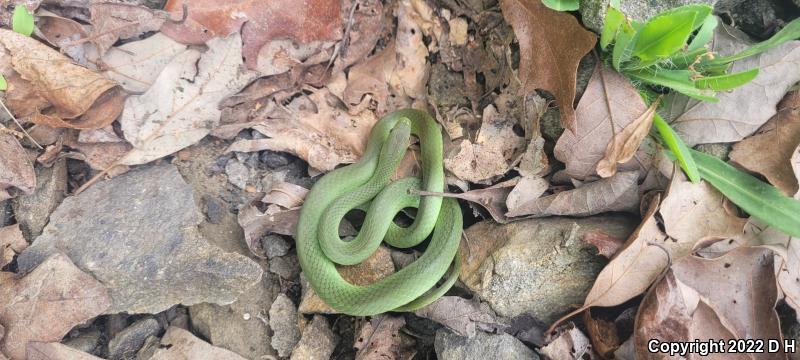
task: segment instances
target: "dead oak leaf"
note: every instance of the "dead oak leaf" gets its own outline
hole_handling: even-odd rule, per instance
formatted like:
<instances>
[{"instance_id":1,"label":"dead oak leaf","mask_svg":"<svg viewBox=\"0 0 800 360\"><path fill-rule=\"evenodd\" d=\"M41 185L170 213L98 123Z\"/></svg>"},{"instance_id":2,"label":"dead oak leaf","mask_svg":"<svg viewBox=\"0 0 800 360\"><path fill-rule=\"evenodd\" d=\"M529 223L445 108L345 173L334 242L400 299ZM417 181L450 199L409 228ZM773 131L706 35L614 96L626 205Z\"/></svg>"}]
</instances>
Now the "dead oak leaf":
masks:
<instances>
[{"instance_id":1,"label":"dead oak leaf","mask_svg":"<svg viewBox=\"0 0 800 360\"><path fill-rule=\"evenodd\" d=\"M144 6L120 3L106 2L94 2L88 7L91 15L92 30L91 41L96 45L101 56L115 43L121 39L128 39L146 32L159 30L168 17L167 13L150 9Z\"/></svg>"},{"instance_id":2,"label":"dead oak leaf","mask_svg":"<svg viewBox=\"0 0 800 360\"><path fill-rule=\"evenodd\" d=\"M470 338L474 337L478 329L492 332L498 328L502 328L506 327L486 303L481 303L477 298L467 299L456 296L443 296L434 302L422 308L415 311L415 315L435 321L443 325L458 335Z\"/></svg>"},{"instance_id":3,"label":"dead oak leaf","mask_svg":"<svg viewBox=\"0 0 800 360\"><path fill-rule=\"evenodd\" d=\"M253 72L243 69L241 55L241 38L237 33L226 38L216 38L208 41L208 49L205 54L193 49L189 49L176 56L161 72L151 87L144 94L130 97L127 101L120 122L125 138L135 147L119 163L127 165L143 164L170 154L195 143L204 137L219 124L221 112L217 105L225 98L239 91L257 75Z\"/></svg>"},{"instance_id":4,"label":"dead oak leaf","mask_svg":"<svg viewBox=\"0 0 800 360\"><path fill-rule=\"evenodd\" d=\"M382 360L395 359L397 360L414 358L415 349L403 346L402 337L399 330L405 325L405 321L403 317L397 317L384 314L372 318L369 322L365 322L358 332L355 342L353 346L357 352L355 358L359 360Z\"/></svg>"},{"instance_id":5,"label":"dead oak leaf","mask_svg":"<svg viewBox=\"0 0 800 360\"><path fill-rule=\"evenodd\" d=\"M734 62L728 72L734 73L759 67L758 76L750 82L729 92L721 92L716 95L720 102L715 103L696 100L676 93L666 96L665 101L668 105L665 112L665 119L669 120L675 129L689 146L706 143L733 142L738 141L752 134L776 113L776 106L786 93L788 89L800 79L800 72L796 71L800 64L800 41L791 41L761 54ZM745 35L739 31L725 26L719 26L712 40L712 49L723 55L729 55L748 48L750 44Z\"/></svg>"},{"instance_id":6,"label":"dead oak leaf","mask_svg":"<svg viewBox=\"0 0 800 360\"><path fill-rule=\"evenodd\" d=\"M173 18L181 18L184 4L188 11L188 18L181 23L166 23L161 30L164 34L182 43L191 44L201 44L215 37L225 37L241 29L241 35L244 42L243 52L248 68L256 69L259 50L271 40L286 39L304 43L315 41L334 41L341 37L342 20L340 14L341 0L312 0L308 1L280 0L261 1L257 0L168 0L163 8L171 13Z\"/></svg>"},{"instance_id":7,"label":"dead oak leaf","mask_svg":"<svg viewBox=\"0 0 800 360\"><path fill-rule=\"evenodd\" d=\"M64 254L54 254L22 278L17 278L11 273L0 273L0 298L7 299L0 306L0 320L6 328L6 334L2 341L2 351L12 359L24 359L26 355L26 344L31 341L47 342L58 341L73 327L103 313L111 304L111 299L105 287L91 276L81 271Z\"/></svg>"},{"instance_id":8,"label":"dead oak leaf","mask_svg":"<svg viewBox=\"0 0 800 360\"><path fill-rule=\"evenodd\" d=\"M625 127L620 133L613 136L612 140L607 147L604 157L597 163L597 174L604 178L612 176L617 172L617 164L622 164L631 160L639 148L642 142L649 133L652 126L653 117L660 100L653 102L643 114Z\"/></svg>"},{"instance_id":9,"label":"dead oak leaf","mask_svg":"<svg viewBox=\"0 0 800 360\"><path fill-rule=\"evenodd\" d=\"M4 267L12 261L15 256L23 251L28 245L20 229L19 224L15 224L0 228L0 268Z\"/></svg>"},{"instance_id":10,"label":"dead oak leaf","mask_svg":"<svg viewBox=\"0 0 800 360\"><path fill-rule=\"evenodd\" d=\"M603 159L608 147L614 142L615 136L621 139L624 129L641 117L648 109L638 92L628 80L612 69L604 67L596 68L576 109L577 127L573 132L565 132L559 137L554 149L554 156L566 165L565 172L569 177L580 180L584 180L595 175L600 161ZM646 174L652 160L646 145L638 149L632 159L615 167L621 171L639 170L642 175Z\"/></svg>"},{"instance_id":11,"label":"dead oak leaf","mask_svg":"<svg viewBox=\"0 0 800 360\"><path fill-rule=\"evenodd\" d=\"M0 162L0 201L13 197L8 191L13 188L19 189L23 193L28 194L32 193L36 186L36 178L33 165L24 150L15 136L8 132L4 132L7 128L0 127Z\"/></svg>"},{"instance_id":12,"label":"dead oak leaf","mask_svg":"<svg viewBox=\"0 0 800 360\"><path fill-rule=\"evenodd\" d=\"M519 41L520 49L520 79L523 84L522 91L530 93L537 89L543 89L551 92L556 99L560 110L562 126L574 133L578 127L573 103L575 98L577 69L581 58L593 48L596 41L596 36L581 26L573 15L549 9L539 1L517 0L502 0L500 3L503 15L512 26Z\"/></svg>"},{"instance_id":13,"label":"dead oak leaf","mask_svg":"<svg viewBox=\"0 0 800 360\"><path fill-rule=\"evenodd\" d=\"M157 33L143 40L130 42L117 47L110 48L102 57L104 74L111 79L116 81L126 90L137 93L141 93L147 91L157 78L163 69L178 55L185 51L185 46L160 33Z\"/></svg>"}]
</instances>

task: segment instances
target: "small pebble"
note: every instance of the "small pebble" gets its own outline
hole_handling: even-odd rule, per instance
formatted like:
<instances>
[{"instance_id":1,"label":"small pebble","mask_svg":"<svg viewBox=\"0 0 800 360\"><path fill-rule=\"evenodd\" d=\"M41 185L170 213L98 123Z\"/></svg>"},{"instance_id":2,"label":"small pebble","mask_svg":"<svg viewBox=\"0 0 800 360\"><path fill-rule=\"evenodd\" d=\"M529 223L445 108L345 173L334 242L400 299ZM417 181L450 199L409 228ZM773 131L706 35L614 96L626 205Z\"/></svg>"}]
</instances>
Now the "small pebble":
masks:
<instances>
[{"instance_id":1,"label":"small pebble","mask_svg":"<svg viewBox=\"0 0 800 360\"><path fill-rule=\"evenodd\" d=\"M289 164L290 160L287 155L282 153L267 150L260 152L260 161L265 164L268 168L272 169L276 169L285 166Z\"/></svg>"}]
</instances>

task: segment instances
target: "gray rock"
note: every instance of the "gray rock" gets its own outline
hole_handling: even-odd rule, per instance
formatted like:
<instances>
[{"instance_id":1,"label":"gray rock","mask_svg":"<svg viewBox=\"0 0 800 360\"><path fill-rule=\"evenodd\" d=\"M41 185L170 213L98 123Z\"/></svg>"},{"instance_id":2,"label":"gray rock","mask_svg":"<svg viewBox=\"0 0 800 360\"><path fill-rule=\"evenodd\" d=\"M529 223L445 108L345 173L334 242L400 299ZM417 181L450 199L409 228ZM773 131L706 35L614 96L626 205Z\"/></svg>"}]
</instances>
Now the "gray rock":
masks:
<instances>
[{"instance_id":1,"label":"gray rock","mask_svg":"<svg viewBox=\"0 0 800 360\"><path fill-rule=\"evenodd\" d=\"M91 274L108 288L114 302L106 313L157 313L179 303L190 304L205 302L228 304L262 277L262 270L258 264L239 254L226 253L206 241L199 233L196 227L201 220L192 195L192 190L183 180L172 164L145 167L94 185L79 195L67 198L51 216L50 222L41 235L18 259L19 269L23 272L29 271L51 254L62 251L81 269Z\"/></svg>"},{"instance_id":2,"label":"gray rock","mask_svg":"<svg viewBox=\"0 0 800 360\"><path fill-rule=\"evenodd\" d=\"M315 315L310 323L304 329L300 341L292 353L291 360L329 360L336 346L339 341L339 337L332 330L325 317L319 315Z\"/></svg>"},{"instance_id":3,"label":"gray rock","mask_svg":"<svg viewBox=\"0 0 800 360\"><path fill-rule=\"evenodd\" d=\"M11 224L12 213L9 200L0 201L0 227L1 227Z\"/></svg>"},{"instance_id":4,"label":"gray rock","mask_svg":"<svg viewBox=\"0 0 800 360\"><path fill-rule=\"evenodd\" d=\"M259 158L261 162L265 164L267 168L271 169L275 169L280 168L289 164L291 159L284 153L276 152L265 150L260 153Z\"/></svg>"},{"instance_id":5,"label":"gray rock","mask_svg":"<svg viewBox=\"0 0 800 360\"><path fill-rule=\"evenodd\" d=\"M505 333L497 334L490 334L479 331L474 338L461 337L443 328L437 331L435 336L434 347L437 355L440 360L462 360L495 359L512 360L517 359L534 360L538 360L539 356L532 350L527 347L520 341L510 335Z\"/></svg>"},{"instance_id":6,"label":"gray rock","mask_svg":"<svg viewBox=\"0 0 800 360\"><path fill-rule=\"evenodd\" d=\"M732 144L728 143L711 143L707 144L701 144L696 146L695 149L705 153L711 155L724 161L728 161L728 156L732 148Z\"/></svg>"},{"instance_id":7,"label":"gray rock","mask_svg":"<svg viewBox=\"0 0 800 360\"><path fill-rule=\"evenodd\" d=\"M265 253L265 256L269 259L286 255L291 247L291 244L281 236L273 234L269 234L262 238L261 242Z\"/></svg>"},{"instance_id":8,"label":"gray rock","mask_svg":"<svg viewBox=\"0 0 800 360\"><path fill-rule=\"evenodd\" d=\"M36 170L37 185L35 191L29 195L23 195L16 198L12 201L15 217L25 237L30 241L39 236L47 223L51 214L58 206L65 197L66 189L67 172L66 159L62 159L55 162L53 166L49 168L38 166Z\"/></svg>"},{"instance_id":9,"label":"gray rock","mask_svg":"<svg viewBox=\"0 0 800 360\"><path fill-rule=\"evenodd\" d=\"M219 224L227 211L224 202L220 200L215 197L206 195L203 198L205 206L205 210L206 216L209 222L213 224Z\"/></svg>"},{"instance_id":10,"label":"gray rock","mask_svg":"<svg viewBox=\"0 0 800 360\"><path fill-rule=\"evenodd\" d=\"M727 3L723 10L718 4L717 9L724 13L731 18L733 24L739 29L751 36L757 40L766 40L789 21L792 19L790 14L797 13L789 8L793 7L788 2L768 0L753 0L739 1L721 0L722 3Z\"/></svg>"},{"instance_id":11,"label":"gray rock","mask_svg":"<svg viewBox=\"0 0 800 360\"><path fill-rule=\"evenodd\" d=\"M526 313L546 323L552 322L570 310L572 305L582 303L594 281L607 262L604 257L597 255L596 249L581 240L588 231L599 231L619 239L626 239L638 223L635 219L617 215L574 219L556 217L525 220L503 225L488 221L478 223L465 231L465 236L471 240L470 246L475 254L489 254L485 259L476 259L462 267L461 278L468 287L486 301L500 316L513 317Z\"/></svg>"},{"instance_id":12,"label":"gray rock","mask_svg":"<svg viewBox=\"0 0 800 360\"><path fill-rule=\"evenodd\" d=\"M147 360L152 358L157 350L160 344L161 339L155 336L151 336L145 339L144 343L141 348L136 355L136 360Z\"/></svg>"},{"instance_id":13,"label":"gray rock","mask_svg":"<svg viewBox=\"0 0 800 360\"><path fill-rule=\"evenodd\" d=\"M97 328L93 328L86 331L81 331L75 336L68 339L63 342L65 346L66 345L70 347L78 350L84 352L92 354L98 347L102 334Z\"/></svg>"},{"instance_id":14,"label":"gray rock","mask_svg":"<svg viewBox=\"0 0 800 360\"><path fill-rule=\"evenodd\" d=\"M659 1L647 0L628 0L620 2L621 11L631 18L638 21L644 21L664 11L672 8L689 4L707 4L713 6L719 0L663 0ZM579 10L581 14L584 25L588 28L596 32L601 32L606 11L610 0L581 0Z\"/></svg>"},{"instance_id":15,"label":"gray rock","mask_svg":"<svg viewBox=\"0 0 800 360\"><path fill-rule=\"evenodd\" d=\"M284 294L279 294L269 311L269 324L274 333L271 340L272 347L277 350L279 356L284 357L289 356L293 349L300 339L301 334L297 324L297 309L293 302Z\"/></svg>"},{"instance_id":16,"label":"gray rock","mask_svg":"<svg viewBox=\"0 0 800 360\"><path fill-rule=\"evenodd\" d=\"M278 275L284 279L294 279L298 277L301 269L300 270L299 262L296 255L293 254L280 257L276 257L270 260L269 271Z\"/></svg>"},{"instance_id":17,"label":"gray rock","mask_svg":"<svg viewBox=\"0 0 800 360\"><path fill-rule=\"evenodd\" d=\"M148 317L135 322L120 332L110 340L108 345L109 353L108 358L113 360L122 359L131 359L135 358L137 353L142 347L148 337L154 336L162 329L156 318Z\"/></svg>"},{"instance_id":18,"label":"gray rock","mask_svg":"<svg viewBox=\"0 0 800 360\"><path fill-rule=\"evenodd\" d=\"M228 177L229 182L237 187L244 190L247 185L248 180L250 177L250 169L237 159L231 159L227 164L225 168L225 172Z\"/></svg>"}]
</instances>

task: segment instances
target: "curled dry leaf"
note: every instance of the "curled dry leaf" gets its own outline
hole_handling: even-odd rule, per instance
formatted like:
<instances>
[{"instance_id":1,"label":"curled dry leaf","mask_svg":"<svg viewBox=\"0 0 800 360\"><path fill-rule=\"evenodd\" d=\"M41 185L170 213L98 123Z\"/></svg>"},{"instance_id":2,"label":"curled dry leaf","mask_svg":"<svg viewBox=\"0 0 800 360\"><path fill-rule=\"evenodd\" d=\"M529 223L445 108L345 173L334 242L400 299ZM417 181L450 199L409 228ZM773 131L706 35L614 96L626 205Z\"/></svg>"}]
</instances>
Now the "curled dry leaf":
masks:
<instances>
[{"instance_id":1,"label":"curled dry leaf","mask_svg":"<svg viewBox=\"0 0 800 360\"><path fill-rule=\"evenodd\" d=\"M596 68L576 109L577 123L576 131L564 132L558 140L554 149L554 156L566 165L565 172L569 177L580 180L592 177L596 172L599 161L604 158L604 154L614 141L616 133L619 139L627 127L641 117L648 109L638 92L628 80L612 69L604 67ZM620 164L617 168L622 171L639 170L643 177L653 160L644 145L638 150L630 161Z\"/></svg>"},{"instance_id":2,"label":"curled dry leaf","mask_svg":"<svg viewBox=\"0 0 800 360\"><path fill-rule=\"evenodd\" d=\"M798 178L793 168L797 163L792 163L793 156L800 151L800 96L793 96L789 93L785 99L793 101L781 110L766 123L752 136L745 139L734 145L729 157L731 161L750 171L756 172L766 177L769 182L782 191L788 196L792 196L798 192Z\"/></svg>"},{"instance_id":3,"label":"curled dry leaf","mask_svg":"<svg viewBox=\"0 0 800 360\"><path fill-rule=\"evenodd\" d=\"M507 326L501 323L494 312L486 303L481 303L477 298L467 299L456 296L444 296L434 302L420 309L415 311L415 315L435 321L443 325L458 335L470 338L474 337L478 329L493 332L499 328L503 328Z\"/></svg>"},{"instance_id":4,"label":"curled dry leaf","mask_svg":"<svg viewBox=\"0 0 800 360\"><path fill-rule=\"evenodd\" d=\"M488 188L472 190L462 193L448 193L447 196L464 200L477 204L486 209L492 218L499 223L506 223L510 220L504 215L507 211L506 204L506 198L515 186L519 182L520 178L515 178L494 185ZM427 194L424 191L420 194Z\"/></svg>"},{"instance_id":5,"label":"curled dry leaf","mask_svg":"<svg viewBox=\"0 0 800 360\"><path fill-rule=\"evenodd\" d=\"M791 41L761 54L734 62L728 73L734 73L759 67L758 76L750 82L729 92L721 92L716 95L720 102L705 102L674 93L666 97L665 101L668 105L665 115L688 146L705 143L736 142L753 133L772 117L776 112L776 106L786 93L788 89L800 79L800 72L795 71L800 65L800 41ZM713 37L711 49L723 55L731 55L749 47L751 42L741 39L747 39L747 35L735 29L720 24Z\"/></svg>"},{"instance_id":6,"label":"curled dry leaf","mask_svg":"<svg viewBox=\"0 0 800 360\"><path fill-rule=\"evenodd\" d=\"M638 172L631 171L617 173L612 177L585 184L575 189L561 192L555 194L534 199L519 205L515 211L509 211L506 216L513 217L524 216L539 217L556 215L573 216L588 216L606 212L616 211L637 212L639 207Z\"/></svg>"},{"instance_id":7,"label":"curled dry leaf","mask_svg":"<svg viewBox=\"0 0 800 360\"><path fill-rule=\"evenodd\" d=\"M173 18L181 18L183 14L183 6L187 6L188 14L186 20L180 23L167 23L161 29L164 34L180 42L190 44L201 44L215 37L225 37L240 30L244 43L243 54L250 69L256 69L259 52L265 44L276 39L287 39L302 43L338 40L341 36L342 20L340 16L340 0L311 0L307 1L281 0L262 1L258 0L168 0L163 8L171 13Z\"/></svg>"},{"instance_id":8,"label":"curled dry leaf","mask_svg":"<svg viewBox=\"0 0 800 360\"><path fill-rule=\"evenodd\" d=\"M342 70L367 57L373 49L381 35L384 21L383 6L381 0L366 0L362 1L350 1L350 6L357 7L349 11L353 11L353 17L352 24L357 24L357 26L351 26L345 30L344 36L339 54L335 62L333 72L337 73Z\"/></svg>"},{"instance_id":9,"label":"curled dry leaf","mask_svg":"<svg viewBox=\"0 0 800 360\"><path fill-rule=\"evenodd\" d=\"M499 114L493 105L489 105L484 109L481 127L474 142L464 139L459 142L457 150L451 152L445 156L444 167L460 179L476 183L484 183L497 176L504 174L513 167L526 147L525 139L514 132L513 128L516 123L514 119L507 118Z\"/></svg>"},{"instance_id":10,"label":"curled dry leaf","mask_svg":"<svg viewBox=\"0 0 800 360\"><path fill-rule=\"evenodd\" d=\"M36 188L36 178L33 166L25 151L19 143L17 139L13 134L6 132L7 128L0 127L0 162L0 201L13 197L8 191L13 188L15 188L26 194L30 194Z\"/></svg>"},{"instance_id":11,"label":"curled dry leaf","mask_svg":"<svg viewBox=\"0 0 800 360\"><path fill-rule=\"evenodd\" d=\"M127 43L117 47L110 48L102 58L104 75L117 82L126 90L136 93L141 93L147 91L157 78L163 69L178 55L185 51L185 46L160 33L156 33L146 39Z\"/></svg>"},{"instance_id":12,"label":"curled dry leaf","mask_svg":"<svg viewBox=\"0 0 800 360\"><path fill-rule=\"evenodd\" d=\"M614 175L617 170L617 164L623 164L631 160L636 153L645 137L649 134L652 124L653 117L660 100L653 102L643 114L625 127L621 133L615 134L606 149L604 157L598 163L596 169L599 176L606 178Z\"/></svg>"},{"instance_id":13,"label":"curled dry leaf","mask_svg":"<svg viewBox=\"0 0 800 360\"><path fill-rule=\"evenodd\" d=\"M599 254L609 259L611 259L625 243L625 239L621 239L610 235L600 230L593 230L595 231L590 231L585 234L582 239L583 241L596 247Z\"/></svg>"},{"instance_id":14,"label":"curled dry leaf","mask_svg":"<svg viewBox=\"0 0 800 360\"><path fill-rule=\"evenodd\" d=\"M665 275L647 294L642 301L637 314L634 337L636 354L640 358L667 358L666 354L660 356L647 352L647 342L651 339L657 339L662 342L676 342L689 340L691 335L692 315L699 299L695 297L693 303L685 299L681 287L670 269Z\"/></svg>"},{"instance_id":15,"label":"curled dry leaf","mask_svg":"<svg viewBox=\"0 0 800 360\"><path fill-rule=\"evenodd\" d=\"M0 268L4 267L12 261L15 256L23 251L28 245L20 229L19 224L15 224L0 228Z\"/></svg>"},{"instance_id":16,"label":"curled dry leaf","mask_svg":"<svg viewBox=\"0 0 800 360\"><path fill-rule=\"evenodd\" d=\"M0 321L7 329L1 345L4 353L12 359L25 359L26 345L29 341L51 342L58 341L73 327L99 315L111 305L111 299L105 287L90 275L83 272L78 268L64 254L54 254L22 278L16 278L13 273L0 273L0 298L14 300L0 303Z\"/></svg>"},{"instance_id":17,"label":"curled dry leaf","mask_svg":"<svg viewBox=\"0 0 800 360\"><path fill-rule=\"evenodd\" d=\"M559 106L562 126L575 134L578 127L573 103L575 98L577 69L581 58L593 48L596 41L596 36L581 26L573 15L549 9L539 1L513 0L502 0L500 3L503 15L512 26L519 41L520 51L520 80L523 84L522 91L530 93L537 89L545 89L553 94Z\"/></svg>"},{"instance_id":18,"label":"curled dry leaf","mask_svg":"<svg viewBox=\"0 0 800 360\"><path fill-rule=\"evenodd\" d=\"M207 43L209 49L204 53L193 49L189 49L176 56L157 77L154 83L144 94L128 98L120 122L125 138L135 147L120 162L126 165L143 164L170 154L195 143L204 137L218 125L221 112L218 107L219 102L228 96L237 92L253 79L257 74L242 69L241 48L241 38L237 33L226 38L214 38Z\"/></svg>"},{"instance_id":19,"label":"curled dry leaf","mask_svg":"<svg viewBox=\"0 0 800 360\"><path fill-rule=\"evenodd\" d=\"M363 153L372 127L377 120L371 112L364 111L356 115L351 115L337 106L335 97L326 89L320 89L307 96L300 96L287 105L288 112L275 112L265 115L261 126L256 127L257 130L270 138L266 139L236 141L229 147L228 151L248 152L266 150L289 152L307 161L311 167L323 171L333 170L338 164L355 162Z\"/></svg>"},{"instance_id":20,"label":"curled dry leaf","mask_svg":"<svg viewBox=\"0 0 800 360\"><path fill-rule=\"evenodd\" d=\"M274 183L272 187L267 194L263 197L261 201L268 204L275 204L287 209L294 209L299 208L309 190L301 186L282 181Z\"/></svg>"},{"instance_id":21,"label":"curled dry leaf","mask_svg":"<svg viewBox=\"0 0 800 360\"><path fill-rule=\"evenodd\" d=\"M67 55L79 64L86 66L91 62L95 62L97 58L97 52L92 44L76 42L78 40L87 37L87 33L82 24L70 19L62 17L44 10L39 10L36 16L37 29L45 40L55 47L59 48L61 52Z\"/></svg>"},{"instance_id":22,"label":"curled dry leaf","mask_svg":"<svg viewBox=\"0 0 800 360\"><path fill-rule=\"evenodd\" d=\"M540 353L550 359L555 360L568 360L575 359L594 360L598 358L593 350L592 345L588 337L571 323L564 328L560 330L558 335L545 346L540 349Z\"/></svg>"},{"instance_id":23,"label":"curled dry leaf","mask_svg":"<svg viewBox=\"0 0 800 360\"><path fill-rule=\"evenodd\" d=\"M66 360L101 360L101 358L94 356L58 342L29 342L27 346L27 360L57 360L61 359Z\"/></svg>"},{"instance_id":24,"label":"curled dry leaf","mask_svg":"<svg viewBox=\"0 0 800 360\"><path fill-rule=\"evenodd\" d=\"M300 209L288 210L282 209L276 205L268 206L264 212L260 211L256 204L250 204L243 207L239 212L237 221L243 230L246 242L249 248L253 254L260 257L264 257L262 247L260 241L263 236L272 233L294 236L297 222L299 218Z\"/></svg>"},{"instance_id":25,"label":"curled dry leaf","mask_svg":"<svg viewBox=\"0 0 800 360\"><path fill-rule=\"evenodd\" d=\"M246 359L229 350L219 347L214 346L198 338L188 331L174 326L170 326L162 338L161 343L155 353L150 359L155 360L189 359L202 360L244 360Z\"/></svg>"},{"instance_id":26,"label":"curled dry leaf","mask_svg":"<svg viewBox=\"0 0 800 360\"><path fill-rule=\"evenodd\" d=\"M400 330L405 324L404 318L400 317L396 317L384 314L372 318L369 322L365 322L358 332L355 342L353 346L357 352L355 358L359 360L366 360L411 359L416 351L412 348L403 348L402 337Z\"/></svg>"},{"instance_id":27,"label":"curled dry leaf","mask_svg":"<svg viewBox=\"0 0 800 360\"><path fill-rule=\"evenodd\" d=\"M523 205L540 197L549 187L548 181L543 178L535 176L523 176L508 195L506 201L507 212L513 213L518 211Z\"/></svg>"},{"instance_id":28,"label":"curled dry leaf","mask_svg":"<svg viewBox=\"0 0 800 360\"><path fill-rule=\"evenodd\" d=\"M612 358L616 350L620 348L621 344L619 339L617 326L614 321L608 320L593 316L591 308L583 312L583 320L595 352L600 355L602 359Z\"/></svg>"},{"instance_id":29,"label":"curled dry leaf","mask_svg":"<svg viewBox=\"0 0 800 360\"><path fill-rule=\"evenodd\" d=\"M34 113L31 121L55 127L64 127L80 129L93 129L107 126L116 119L122 110L125 95L114 82L88 69L72 63L67 57L31 38L8 30L0 29L0 41L11 54L13 67L23 78L33 84L37 93L47 100L53 106L45 114Z\"/></svg>"},{"instance_id":30,"label":"curled dry leaf","mask_svg":"<svg viewBox=\"0 0 800 360\"><path fill-rule=\"evenodd\" d=\"M85 139L92 142L81 141L80 135L76 141L74 136L67 135L64 139L64 145L73 149L83 156L82 160L86 162L92 169L100 171L107 169L111 167L126 154L134 148L130 144L121 139L115 142L109 141L97 141L98 139ZM113 177L119 175L128 171L129 167L125 165L112 167L107 173L107 177ZM112 138L105 138L109 140Z\"/></svg>"},{"instance_id":31,"label":"curled dry leaf","mask_svg":"<svg viewBox=\"0 0 800 360\"><path fill-rule=\"evenodd\" d=\"M93 2L89 7L93 29L90 37L92 42L96 45L101 56L115 43L121 39L128 39L146 32L159 30L169 15L160 11L155 11L144 6L130 4L107 2Z\"/></svg>"}]
</instances>

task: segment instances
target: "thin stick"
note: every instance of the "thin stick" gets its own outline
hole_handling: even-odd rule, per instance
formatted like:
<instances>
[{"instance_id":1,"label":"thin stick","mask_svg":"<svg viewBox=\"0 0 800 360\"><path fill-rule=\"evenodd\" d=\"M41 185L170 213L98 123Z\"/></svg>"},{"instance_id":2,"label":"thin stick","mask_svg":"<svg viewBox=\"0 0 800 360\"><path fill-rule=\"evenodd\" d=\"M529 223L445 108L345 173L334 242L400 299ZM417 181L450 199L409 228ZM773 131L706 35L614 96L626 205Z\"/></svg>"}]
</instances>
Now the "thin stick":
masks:
<instances>
[{"instance_id":1,"label":"thin stick","mask_svg":"<svg viewBox=\"0 0 800 360\"><path fill-rule=\"evenodd\" d=\"M408 193L412 195L423 196L432 196L441 197L454 198L461 199L463 194L455 193L433 192L415 189L408 189Z\"/></svg>"},{"instance_id":2,"label":"thin stick","mask_svg":"<svg viewBox=\"0 0 800 360\"><path fill-rule=\"evenodd\" d=\"M26 130L6 106L2 100L0 100L0 104L6 112L8 114L21 130L30 140L34 145L40 149L44 149Z\"/></svg>"}]
</instances>

